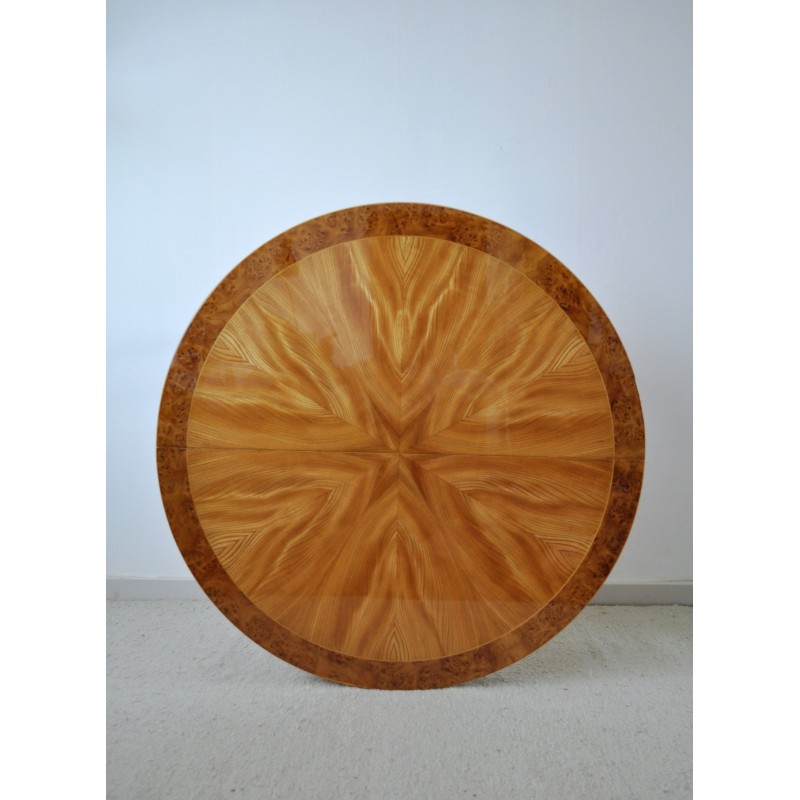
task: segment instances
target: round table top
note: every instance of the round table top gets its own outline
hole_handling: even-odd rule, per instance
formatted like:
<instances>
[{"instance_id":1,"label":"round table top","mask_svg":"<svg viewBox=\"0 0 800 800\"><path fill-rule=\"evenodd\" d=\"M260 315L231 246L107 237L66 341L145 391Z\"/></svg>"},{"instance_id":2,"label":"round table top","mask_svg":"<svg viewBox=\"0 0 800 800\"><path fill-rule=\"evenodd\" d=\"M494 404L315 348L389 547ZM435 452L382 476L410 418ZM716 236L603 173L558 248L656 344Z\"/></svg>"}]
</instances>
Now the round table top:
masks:
<instances>
[{"instance_id":1,"label":"round table top","mask_svg":"<svg viewBox=\"0 0 800 800\"><path fill-rule=\"evenodd\" d=\"M165 386L159 419L158 462L163 501L178 547L203 589L229 619L264 648L303 669L342 683L379 688L430 688L454 684L492 672L533 651L575 617L601 585L619 555L633 521L641 484L644 455L643 421L633 374L619 338L597 302L564 266L536 244L505 227L465 212L417 204L386 204L343 210L297 226L255 251L225 278L196 315L175 355Z\"/></svg>"}]
</instances>

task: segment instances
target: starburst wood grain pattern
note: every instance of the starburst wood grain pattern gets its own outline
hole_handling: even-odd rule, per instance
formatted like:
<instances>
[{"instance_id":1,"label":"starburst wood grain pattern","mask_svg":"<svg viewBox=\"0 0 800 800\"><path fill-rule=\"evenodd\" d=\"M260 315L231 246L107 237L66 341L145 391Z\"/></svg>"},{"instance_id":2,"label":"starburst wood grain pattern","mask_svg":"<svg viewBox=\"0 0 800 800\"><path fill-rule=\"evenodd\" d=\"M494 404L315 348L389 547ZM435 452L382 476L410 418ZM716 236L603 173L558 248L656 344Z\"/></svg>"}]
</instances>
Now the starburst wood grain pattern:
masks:
<instances>
[{"instance_id":1,"label":"starburst wood grain pattern","mask_svg":"<svg viewBox=\"0 0 800 800\"><path fill-rule=\"evenodd\" d=\"M247 634L284 659L336 681L388 688L443 686L494 670L525 654L566 624L599 587L625 541L638 498L643 454L641 412L625 353L599 307L584 300L573 275L564 273L580 302L572 310L545 276L538 282L525 267L528 242L516 233L507 245L517 257L504 257L504 247L479 247L457 226L470 222L494 226L502 243L507 230L456 211L453 228L420 231L414 217L398 222L406 208L422 213L430 206L377 206L396 222L338 231L272 271L261 268L258 250L215 291L186 334L167 380L159 423L159 472L168 518L188 564L215 603ZM286 240L324 230L336 214L283 234Z\"/></svg>"}]
</instances>

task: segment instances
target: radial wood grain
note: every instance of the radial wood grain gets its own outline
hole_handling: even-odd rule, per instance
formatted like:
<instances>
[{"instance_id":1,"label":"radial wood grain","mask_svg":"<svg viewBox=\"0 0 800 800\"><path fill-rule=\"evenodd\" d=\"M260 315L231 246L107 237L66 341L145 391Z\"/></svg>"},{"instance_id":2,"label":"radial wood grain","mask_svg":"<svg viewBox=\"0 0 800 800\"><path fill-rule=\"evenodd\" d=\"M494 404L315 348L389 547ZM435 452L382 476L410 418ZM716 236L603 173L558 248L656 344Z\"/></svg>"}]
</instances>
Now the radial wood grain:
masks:
<instances>
[{"instance_id":1,"label":"radial wood grain","mask_svg":"<svg viewBox=\"0 0 800 800\"><path fill-rule=\"evenodd\" d=\"M589 349L571 321L543 290L497 259L456 244L418 237L383 237L331 247L292 266L254 292L224 328L208 356L194 394L188 431L188 446L343 451L388 451L547 455L561 457L610 457L613 453L613 424L602 378Z\"/></svg>"},{"instance_id":2,"label":"radial wood grain","mask_svg":"<svg viewBox=\"0 0 800 800\"><path fill-rule=\"evenodd\" d=\"M258 608L298 635L337 652L380 660L417 660L445 657L477 647L520 625L559 591L588 551L604 513L611 480L611 461L498 456L486 465L480 457L382 454L357 454L191 449L188 454L190 480L198 516L210 545L227 573Z\"/></svg>"},{"instance_id":3,"label":"radial wood grain","mask_svg":"<svg viewBox=\"0 0 800 800\"><path fill-rule=\"evenodd\" d=\"M605 316L570 273L554 284L550 267L531 267L532 243L487 221L447 209L456 224L419 230L430 206L368 206L362 231L344 226L310 244L305 237L334 223L336 214L283 235L297 259L281 255L283 268L264 271L259 250L220 285L189 328L167 380L159 423L159 472L168 518L187 562L211 598L249 636L292 663L338 681L387 688L444 686L499 668L539 645L570 620L598 588L624 543L638 498L643 450L641 414L627 359ZM465 231L486 224L487 234L480 240Z\"/></svg>"}]
</instances>

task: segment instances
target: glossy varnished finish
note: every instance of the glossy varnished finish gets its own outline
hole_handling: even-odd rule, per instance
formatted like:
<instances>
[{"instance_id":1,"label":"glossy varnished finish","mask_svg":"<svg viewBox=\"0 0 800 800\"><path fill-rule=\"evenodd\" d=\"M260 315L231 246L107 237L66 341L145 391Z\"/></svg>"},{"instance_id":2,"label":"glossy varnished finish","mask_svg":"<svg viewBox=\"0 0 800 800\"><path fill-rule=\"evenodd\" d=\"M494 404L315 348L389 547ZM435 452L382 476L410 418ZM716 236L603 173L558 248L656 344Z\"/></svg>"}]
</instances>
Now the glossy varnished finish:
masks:
<instances>
[{"instance_id":1,"label":"glossy varnished finish","mask_svg":"<svg viewBox=\"0 0 800 800\"><path fill-rule=\"evenodd\" d=\"M616 333L594 299L567 269L535 244L502 226L462 212L413 204L393 204L340 211L287 232L252 254L221 283L192 322L169 370L159 419L158 462L164 505L177 542L190 568L213 601L245 633L281 658L330 679L367 687L425 688L455 684L503 667L538 647L571 620L599 588L618 556L632 523L641 484L644 449L643 423L632 372Z\"/></svg>"}]
</instances>

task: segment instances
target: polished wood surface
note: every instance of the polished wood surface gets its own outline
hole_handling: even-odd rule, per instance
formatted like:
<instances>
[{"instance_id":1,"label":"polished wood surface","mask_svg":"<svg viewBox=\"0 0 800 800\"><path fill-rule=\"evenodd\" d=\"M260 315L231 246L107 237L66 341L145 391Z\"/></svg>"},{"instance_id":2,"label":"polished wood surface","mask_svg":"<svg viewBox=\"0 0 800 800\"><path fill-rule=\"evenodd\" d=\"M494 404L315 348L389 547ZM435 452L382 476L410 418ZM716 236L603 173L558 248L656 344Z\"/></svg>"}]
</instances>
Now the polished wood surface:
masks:
<instances>
[{"instance_id":1,"label":"polished wood surface","mask_svg":"<svg viewBox=\"0 0 800 800\"><path fill-rule=\"evenodd\" d=\"M448 209L396 204L340 212L293 229L249 257L218 288L190 326L167 378L159 422L159 471L167 516L187 562L208 594L235 624L269 650L303 668L344 683L391 688L445 686L497 669L529 652L566 624L598 589L625 541L638 499L644 443L639 403L627 358L603 311L565 268L533 243L488 221Z\"/></svg>"}]
</instances>

